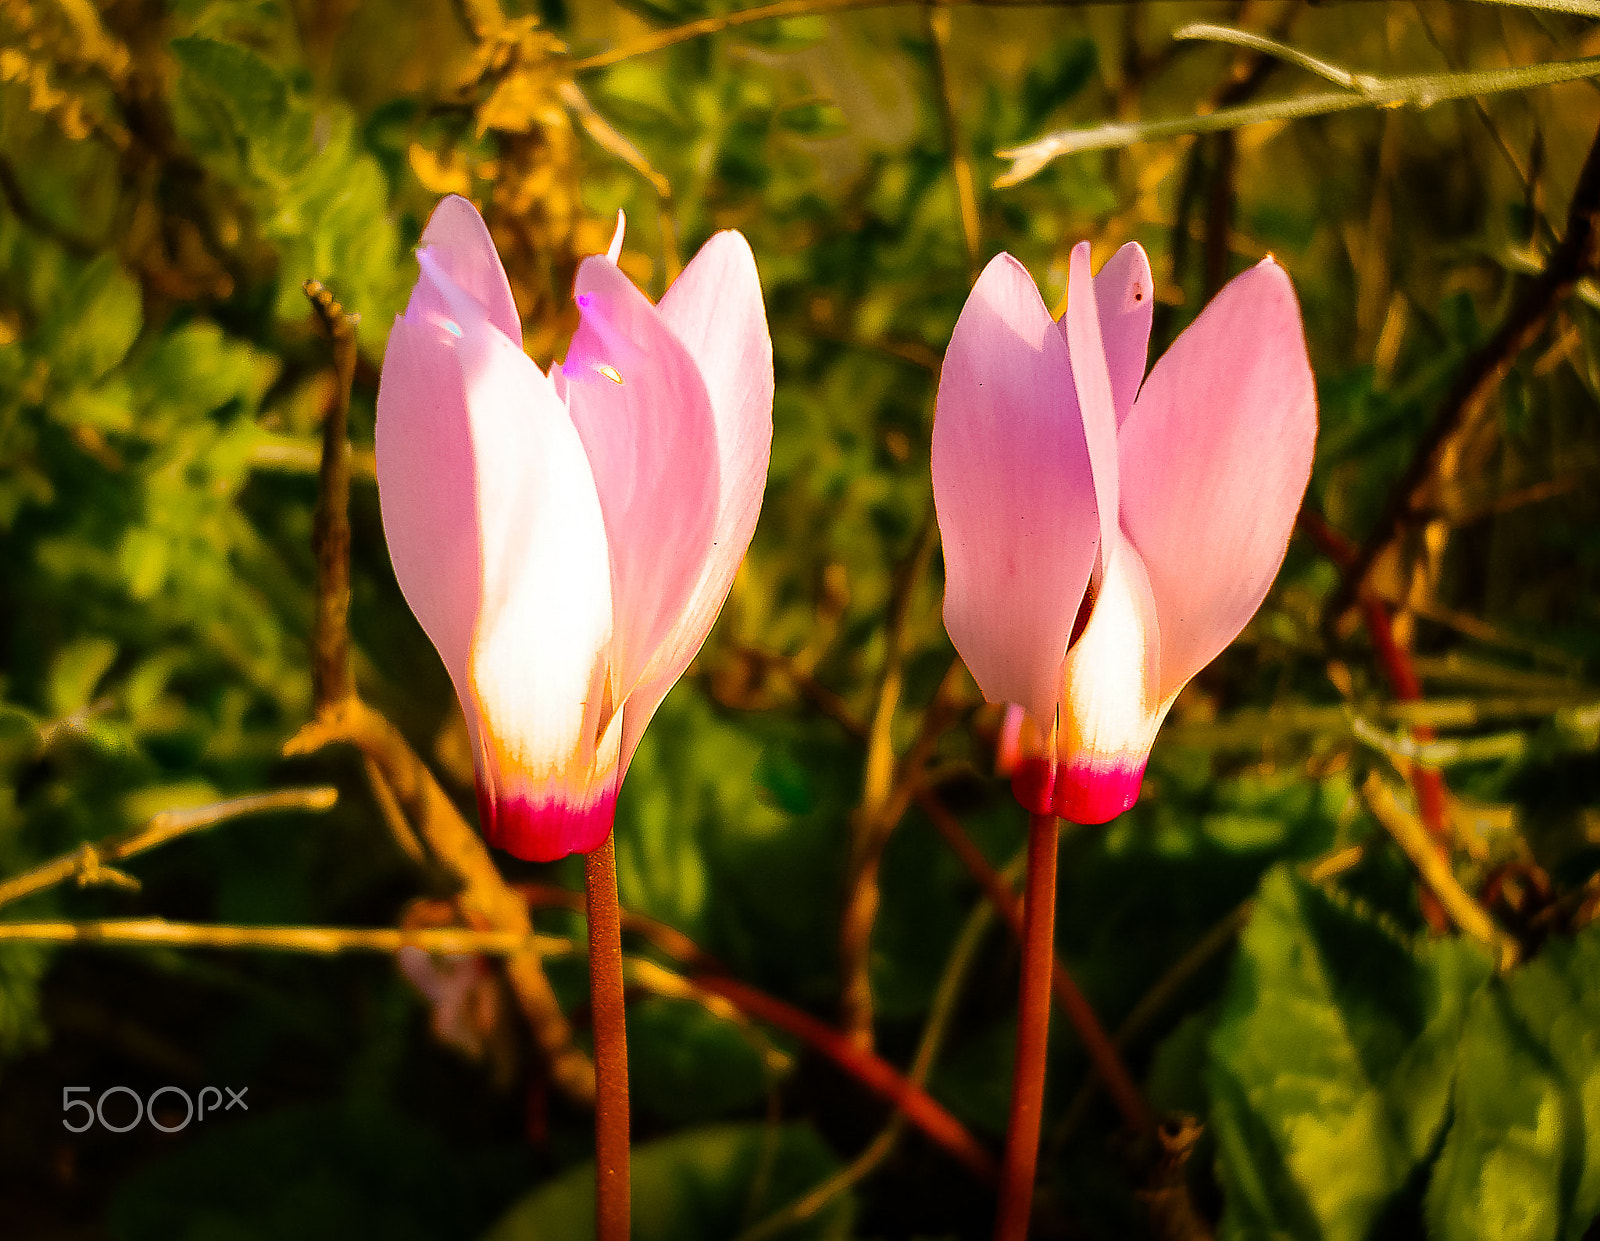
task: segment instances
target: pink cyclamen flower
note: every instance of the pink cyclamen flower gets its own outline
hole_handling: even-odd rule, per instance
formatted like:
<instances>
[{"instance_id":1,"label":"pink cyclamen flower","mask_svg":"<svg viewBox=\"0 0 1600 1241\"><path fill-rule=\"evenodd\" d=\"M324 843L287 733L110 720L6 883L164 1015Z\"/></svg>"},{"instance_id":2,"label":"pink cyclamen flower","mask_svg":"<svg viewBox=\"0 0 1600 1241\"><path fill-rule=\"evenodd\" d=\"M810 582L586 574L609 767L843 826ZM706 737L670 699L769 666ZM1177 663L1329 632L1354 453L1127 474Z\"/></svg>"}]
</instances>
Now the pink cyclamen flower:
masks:
<instances>
[{"instance_id":1,"label":"pink cyclamen flower","mask_svg":"<svg viewBox=\"0 0 1600 1241\"><path fill-rule=\"evenodd\" d=\"M942 369L932 441L932 477L946 566L945 622L953 642L988 700L1025 708L1037 758L1021 764L1013 788L1029 810L1085 823L1105 822L1133 805L1158 727L1181 688L1232 640L1256 611L1279 567L1309 475L1316 429L1315 393L1297 303L1288 276L1270 257L1232 280L1144 376L1153 303L1149 262L1138 244L1125 245L1091 281L1087 242L1072 251L1066 313L1055 323L1024 267L1004 253L983 271L957 323Z\"/></svg>"},{"instance_id":2,"label":"pink cyclamen flower","mask_svg":"<svg viewBox=\"0 0 1600 1241\"><path fill-rule=\"evenodd\" d=\"M487 228L467 200L449 196L436 208L417 251L422 273L388 340L377 404L376 459L383 527L400 588L452 676L473 742L481 818L489 841L523 858L543 861L597 848L611 829L617 790L647 722L702 644L729 590L756 524L770 452L773 381L771 344L754 259L739 233L723 232L709 240L656 306L617 269L621 224L608 255L585 258L574 282L581 320L564 361L545 374L522 352L519 314Z\"/></svg>"}]
</instances>

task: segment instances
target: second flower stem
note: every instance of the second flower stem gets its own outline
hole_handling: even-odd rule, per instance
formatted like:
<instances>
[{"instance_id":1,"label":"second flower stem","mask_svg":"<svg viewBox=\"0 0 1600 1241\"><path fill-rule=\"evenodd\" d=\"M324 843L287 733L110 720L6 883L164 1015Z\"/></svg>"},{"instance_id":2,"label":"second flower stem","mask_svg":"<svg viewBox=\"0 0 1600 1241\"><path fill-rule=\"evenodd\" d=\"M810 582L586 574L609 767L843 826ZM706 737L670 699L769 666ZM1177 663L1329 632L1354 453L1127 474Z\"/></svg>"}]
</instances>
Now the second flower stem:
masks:
<instances>
[{"instance_id":1,"label":"second flower stem","mask_svg":"<svg viewBox=\"0 0 1600 1241\"><path fill-rule=\"evenodd\" d=\"M628 1241L630 1231L629 1096L620 911L616 881L614 835L608 834L603 844L585 857L586 900L596 1085L596 1241Z\"/></svg>"},{"instance_id":2,"label":"second flower stem","mask_svg":"<svg viewBox=\"0 0 1600 1241\"><path fill-rule=\"evenodd\" d=\"M1031 815L1030 821L1016 1057L1005 1155L1001 1178L995 1241L1025 1241L1029 1228L1044 1094L1054 951L1054 915L1059 824L1055 815Z\"/></svg>"}]
</instances>

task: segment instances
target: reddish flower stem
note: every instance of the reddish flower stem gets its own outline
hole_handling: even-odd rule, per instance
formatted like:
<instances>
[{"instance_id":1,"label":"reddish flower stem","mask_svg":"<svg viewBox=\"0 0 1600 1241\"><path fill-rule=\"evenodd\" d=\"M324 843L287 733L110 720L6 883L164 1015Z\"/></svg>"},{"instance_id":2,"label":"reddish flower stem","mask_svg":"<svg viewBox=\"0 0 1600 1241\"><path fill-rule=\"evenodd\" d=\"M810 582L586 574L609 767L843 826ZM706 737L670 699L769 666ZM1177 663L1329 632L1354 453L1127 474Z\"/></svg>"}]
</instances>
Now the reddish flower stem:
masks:
<instances>
[{"instance_id":1,"label":"reddish flower stem","mask_svg":"<svg viewBox=\"0 0 1600 1241\"><path fill-rule=\"evenodd\" d=\"M603 844L585 857L586 899L596 1081L596 1241L630 1241L629 1100L620 909L617 892L613 836L608 834Z\"/></svg>"},{"instance_id":2,"label":"reddish flower stem","mask_svg":"<svg viewBox=\"0 0 1600 1241\"><path fill-rule=\"evenodd\" d=\"M994 1183L997 1170L993 1157L955 1118L923 1090L875 1054L861 1049L841 1032L797 1008L731 978L714 974L696 974L692 981L703 990L724 997L748 1015L793 1033L864 1085L897 1106L909 1121L986 1183Z\"/></svg>"},{"instance_id":3,"label":"reddish flower stem","mask_svg":"<svg viewBox=\"0 0 1600 1241\"><path fill-rule=\"evenodd\" d=\"M1051 972L1054 962L1054 917L1058 823L1054 815L1032 815L1030 821L1017 1045L1006 1149L1002 1171L994 1241L1025 1241L1030 1221L1043 1102L1049 1029Z\"/></svg>"},{"instance_id":4,"label":"reddish flower stem","mask_svg":"<svg viewBox=\"0 0 1600 1241\"><path fill-rule=\"evenodd\" d=\"M1066 968L1052 956L1051 967L1051 986L1057 1003L1072 1023L1086 1053L1131 1132L1142 1135L1154 1133L1155 1122L1148 1105L1093 1008ZM957 818L934 796L925 790L918 793L917 802L971 874L1020 944L1025 938L1023 905L963 830Z\"/></svg>"}]
</instances>

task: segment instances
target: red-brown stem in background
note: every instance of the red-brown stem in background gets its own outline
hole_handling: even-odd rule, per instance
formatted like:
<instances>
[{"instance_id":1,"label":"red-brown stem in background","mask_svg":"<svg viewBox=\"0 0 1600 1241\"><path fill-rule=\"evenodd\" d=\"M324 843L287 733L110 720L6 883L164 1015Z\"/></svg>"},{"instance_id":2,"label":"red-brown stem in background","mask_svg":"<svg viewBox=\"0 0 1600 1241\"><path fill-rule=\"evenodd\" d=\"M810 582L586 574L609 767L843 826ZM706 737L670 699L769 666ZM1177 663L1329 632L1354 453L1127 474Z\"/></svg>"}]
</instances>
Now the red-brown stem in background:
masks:
<instances>
[{"instance_id":1,"label":"red-brown stem in background","mask_svg":"<svg viewBox=\"0 0 1600 1241\"><path fill-rule=\"evenodd\" d=\"M870 1090L897 1106L910 1123L986 1183L993 1183L998 1172L995 1160L953 1116L917 1085L877 1055L858 1048L838 1030L798 1008L726 975L717 961L674 928L650 918L623 910L620 914L622 928L639 935L691 970L689 977L698 989L722 997L748 1016L791 1033ZM579 909L580 895L551 884L518 884L517 889L531 904Z\"/></svg>"},{"instance_id":2,"label":"red-brown stem in background","mask_svg":"<svg viewBox=\"0 0 1600 1241\"><path fill-rule=\"evenodd\" d=\"M1151 1110L1089 1002L1059 959L1051 958L1051 986L1057 1002L1072 1023L1091 1062L1131 1132L1142 1135L1153 1133L1155 1126ZM965 832L953 814L929 791L920 789L915 800L985 893L994 908L1011 929L1019 943L1025 939L1024 915L1021 903Z\"/></svg>"},{"instance_id":3,"label":"red-brown stem in background","mask_svg":"<svg viewBox=\"0 0 1600 1241\"><path fill-rule=\"evenodd\" d=\"M1360 611L1385 674L1398 701L1419 701L1423 690L1408 653L1396 640L1387 604L1363 587L1357 595ZM1413 762L1410 777L1422 821L1442 854L1447 854L1450 834L1447 818L1446 789L1441 771ZM1298 522L1326 556L1342 569L1355 562L1358 546L1308 507L1302 507ZM1433 891L1424 884L1419 891L1421 911L1435 934L1445 933L1452 923ZM1416 741L1424 743L1435 740L1435 730L1420 724L1411 730Z\"/></svg>"},{"instance_id":4,"label":"red-brown stem in background","mask_svg":"<svg viewBox=\"0 0 1600 1241\"><path fill-rule=\"evenodd\" d=\"M716 974L696 974L692 980L701 990L723 997L750 1016L793 1033L868 1088L897 1106L910 1122L986 1183L993 1183L998 1172L992 1155L947 1111L928 1094L871 1051L862 1050L838 1030L799 1009L736 980Z\"/></svg>"},{"instance_id":5,"label":"red-brown stem in background","mask_svg":"<svg viewBox=\"0 0 1600 1241\"><path fill-rule=\"evenodd\" d=\"M1054 913L1059 825L1055 815L1030 815L1030 821L1016 1057L1005 1155L1002 1170L994 1241L1025 1241L1030 1221L1044 1093L1048 1040L1051 971L1054 961Z\"/></svg>"},{"instance_id":6,"label":"red-brown stem in background","mask_svg":"<svg viewBox=\"0 0 1600 1241\"><path fill-rule=\"evenodd\" d=\"M629 1100L620 909L617 892L613 835L608 834L603 844L585 857L586 902L596 1082L596 1241L630 1241Z\"/></svg>"}]
</instances>

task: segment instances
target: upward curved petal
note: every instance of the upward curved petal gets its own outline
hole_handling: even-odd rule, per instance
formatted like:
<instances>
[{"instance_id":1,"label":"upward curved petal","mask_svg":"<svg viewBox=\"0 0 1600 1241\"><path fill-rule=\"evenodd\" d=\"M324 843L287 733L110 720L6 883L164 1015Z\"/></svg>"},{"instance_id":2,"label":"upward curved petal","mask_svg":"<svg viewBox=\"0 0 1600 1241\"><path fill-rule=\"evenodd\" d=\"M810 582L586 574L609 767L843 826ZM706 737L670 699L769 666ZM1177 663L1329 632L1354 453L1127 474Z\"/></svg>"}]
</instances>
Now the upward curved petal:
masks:
<instances>
[{"instance_id":1,"label":"upward curved petal","mask_svg":"<svg viewBox=\"0 0 1600 1241\"><path fill-rule=\"evenodd\" d=\"M1112 387L1100 325L1101 319L1094 282L1090 275L1090 247L1087 241L1076 244L1070 257L1067 307L1059 327L1068 346L1073 380L1093 473L1094 493L1102 531L1102 549L1117 528L1120 492L1117 453L1117 421Z\"/></svg>"},{"instance_id":2,"label":"upward curved petal","mask_svg":"<svg viewBox=\"0 0 1600 1241\"><path fill-rule=\"evenodd\" d=\"M421 239L420 251L452 282L482 305L488 320L518 346L522 343L520 321L506 275L484 221L470 201L452 194L443 199L435 209Z\"/></svg>"},{"instance_id":3,"label":"upward curved petal","mask_svg":"<svg viewBox=\"0 0 1600 1241\"><path fill-rule=\"evenodd\" d=\"M1117 424L1119 428L1129 414L1145 374L1154 303L1153 281L1147 256L1138 242L1129 242L1120 248L1094 278L1093 284Z\"/></svg>"},{"instance_id":4,"label":"upward curved petal","mask_svg":"<svg viewBox=\"0 0 1600 1241\"><path fill-rule=\"evenodd\" d=\"M1055 720L1061 665L1096 557L1100 538L1092 472L1065 342L1026 270L1004 253L992 260L978 279L954 330L941 373L931 447L933 491L944 551L946 587L943 615L952 641L989 701L1021 703L1047 731Z\"/></svg>"},{"instance_id":5,"label":"upward curved petal","mask_svg":"<svg viewBox=\"0 0 1600 1241\"><path fill-rule=\"evenodd\" d=\"M773 370L771 342L754 258L742 235L731 231L713 235L678 277L659 304L659 314L696 363L707 388L714 424L718 469L717 504L709 551L678 617L648 663L625 708L621 766L625 773L636 745L657 706L697 653L723 604L754 533L767 477L772 433Z\"/></svg>"},{"instance_id":6,"label":"upward curved petal","mask_svg":"<svg viewBox=\"0 0 1600 1241\"><path fill-rule=\"evenodd\" d=\"M613 661L618 702L627 698L670 635L701 577L713 537L720 495L717 427L706 385L694 360L648 299L605 257L590 257L580 267L575 287L582 320L557 375L591 466L609 541L615 620Z\"/></svg>"},{"instance_id":7,"label":"upward curved petal","mask_svg":"<svg viewBox=\"0 0 1600 1241\"><path fill-rule=\"evenodd\" d=\"M1231 642L1258 608L1283 559L1294 518L1309 479L1316 428L1315 392L1297 303L1287 274L1269 258L1232 280L1154 366L1119 437L1124 489L1123 522L1145 563L1162 621L1160 698L1167 699Z\"/></svg>"},{"instance_id":8,"label":"upward curved petal","mask_svg":"<svg viewBox=\"0 0 1600 1241\"><path fill-rule=\"evenodd\" d=\"M547 859L598 843L608 829L615 788L615 736L606 754L605 656L611 631L610 578L603 520L583 447L548 379L488 317L485 307L434 265L426 265L410 305L390 336L379 393L376 456L383 525L401 588L452 674L475 744L485 829L492 841L524 857Z\"/></svg>"}]
</instances>

